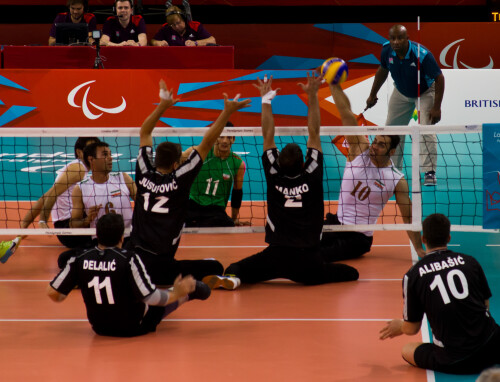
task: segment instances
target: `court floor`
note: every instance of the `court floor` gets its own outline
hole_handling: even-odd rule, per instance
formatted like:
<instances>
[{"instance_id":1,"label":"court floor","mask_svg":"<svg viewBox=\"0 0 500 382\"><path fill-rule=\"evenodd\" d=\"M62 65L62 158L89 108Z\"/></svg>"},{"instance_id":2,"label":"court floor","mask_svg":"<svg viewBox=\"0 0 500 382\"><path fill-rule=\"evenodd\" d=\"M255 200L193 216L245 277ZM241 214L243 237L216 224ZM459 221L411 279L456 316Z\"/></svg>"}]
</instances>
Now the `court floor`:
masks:
<instances>
[{"instance_id":1,"label":"court floor","mask_svg":"<svg viewBox=\"0 0 500 382\"><path fill-rule=\"evenodd\" d=\"M400 349L405 342L417 340L422 337L400 337L392 340L380 341L377 334L386 321L402 314L401 277L412 264L409 243L404 233L378 232L371 252L360 259L347 262L360 270L360 281L307 287L282 280L242 287L235 291L215 290L209 300L189 302L181 307L160 324L156 333L129 339L99 337L93 333L86 319L84 306L78 289L72 292L66 301L56 305L45 294L47 283L57 272L56 257L63 250L55 237L28 237L13 257L0 267L0 341L2 348L0 359L0 381L25 381L30 379L40 381L163 381L167 380L198 381L202 380L269 381L474 381L476 376L457 377L431 373L408 366L400 356ZM215 257L225 265L260 250L265 246L263 234L235 234L201 235L183 235L177 258L187 259ZM500 318L500 304L495 296L500 296L500 259L498 252L500 241L497 234L461 234L453 236L453 249L476 255L485 268L494 297L491 301L493 316Z\"/></svg>"}]
</instances>

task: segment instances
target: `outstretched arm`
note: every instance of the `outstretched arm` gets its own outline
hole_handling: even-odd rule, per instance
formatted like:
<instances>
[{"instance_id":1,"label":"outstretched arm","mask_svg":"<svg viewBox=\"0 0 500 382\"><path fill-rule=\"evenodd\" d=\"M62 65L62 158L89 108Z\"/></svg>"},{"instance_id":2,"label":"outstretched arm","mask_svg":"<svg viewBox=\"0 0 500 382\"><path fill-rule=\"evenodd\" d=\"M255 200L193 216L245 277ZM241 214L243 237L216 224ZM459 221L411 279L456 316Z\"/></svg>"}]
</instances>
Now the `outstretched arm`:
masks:
<instances>
[{"instance_id":1,"label":"outstretched arm","mask_svg":"<svg viewBox=\"0 0 500 382\"><path fill-rule=\"evenodd\" d=\"M298 84L308 96L308 138L307 147L314 148L321 152L322 151L320 133L320 113L318 97L318 90L322 81L322 77L317 77L313 71L312 75L307 74L307 84L300 83Z\"/></svg>"},{"instance_id":2,"label":"outstretched arm","mask_svg":"<svg viewBox=\"0 0 500 382\"><path fill-rule=\"evenodd\" d=\"M435 97L433 106L430 112L430 118L431 124L437 124L441 119L441 106L443 98L445 86L445 80L442 73L436 77L435 82Z\"/></svg>"},{"instance_id":3,"label":"outstretched arm","mask_svg":"<svg viewBox=\"0 0 500 382\"><path fill-rule=\"evenodd\" d=\"M366 107L369 108L373 107L377 102L378 100L377 96L378 92L383 84L386 80L388 76L389 71L381 66L380 65L375 75L374 80L370 94L366 102Z\"/></svg>"},{"instance_id":4,"label":"outstretched arm","mask_svg":"<svg viewBox=\"0 0 500 382\"><path fill-rule=\"evenodd\" d=\"M400 210L404 224L412 224L412 202L409 196L409 189L408 184L405 178L401 178L396 186L395 191L396 202ZM408 231L407 230L407 234L411 242L419 257L423 257L425 255L425 251L423 250L420 232Z\"/></svg>"},{"instance_id":5,"label":"outstretched arm","mask_svg":"<svg viewBox=\"0 0 500 382\"><path fill-rule=\"evenodd\" d=\"M412 322L406 321L399 319L394 319L386 323L388 324L380 330L380 339L383 340L389 338L393 338L399 336L403 334L410 335L414 335L418 333L421 326L421 322Z\"/></svg>"},{"instance_id":6,"label":"outstretched arm","mask_svg":"<svg viewBox=\"0 0 500 382\"><path fill-rule=\"evenodd\" d=\"M47 191L43 197L43 207L40 211L40 227L44 228L48 228L46 223L49 219L50 213L58 197L66 191L71 186L81 181L85 177L86 169L82 163L75 163L68 166L64 173L60 175L52 187ZM33 220L36 216L36 215L33 216Z\"/></svg>"},{"instance_id":7,"label":"outstretched arm","mask_svg":"<svg viewBox=\"0 0 500 382\"><path fill-rule=\"evenodd\" d=\"M241 207L241 203L243 194L243 187L244 177L246 169L246 165L245 162L242 162L234 179L233 189L232 193L231 204L231 217L234 222L236 226L249 226L251 222L245 221L239 221L239 212Z\"/></svg>"},{"instance_id":8,"label":"outstretched arm","mask_svg":"<svg viewBox=\"0 0 500 382\"><path fill-rule=\"evenodd\" d=\"M335 104L340 114L341 119L343 126L357 126L356 116L352 113L350 101L343 91L340 85L336 84L330 84L331 93ZM357 156L366 150L369 146L369 141L367 137L363 135L346 135L345 138L349 145L349 160L353 160Z\"/></svg>"},{"instance_id":9,"label":"outstretched arm","mask_svg":"<svg viewBox=\"0 0 500 382\"><path fill-rule=\"evenodd\" d=\"M205 134L200 144L195 147L202 159L204 160L222 132L231 115L235 112L239 110L250 106L251 100L249 99L239 101L239 94L235 96L233 100L228 100L228 95L224 92L224 108L223 110L217 119L210 127Z\"/></svg>"},{"instance_id":10,"label":"outstretched arm","mask_svg":"<svg viewBox=\"0 0 500 382\"><path fill-rule=\"evenodd\" d=\"M263 139L263 145L264 151L269 149L276 148L275 139L274 137L275 133L275 129L274 118L272 113L272 109L271 102L272 100L280 89L272 90L272 75L269 79L265 76L263 82L257 77L257 84L253 84L260 92L262 99L262 104L261 119Z\"/></svg>"},{"instance_id":11,"label":"outstretched arm","mask_svg":"<svg viewBox=\"0 0 500 382\"><path fill-rule=\"evenodd\" d=\"M168 91L165 83L163 79L159 82L160 92L160 101L158 105L154 111L146 118L141 127L140 134L140 147L149 146L153 145L152 133L157 123L165 111L179 101L179 98L174 98L173 93L173 89L169 90Z\"/></svg>"}]
</instances>

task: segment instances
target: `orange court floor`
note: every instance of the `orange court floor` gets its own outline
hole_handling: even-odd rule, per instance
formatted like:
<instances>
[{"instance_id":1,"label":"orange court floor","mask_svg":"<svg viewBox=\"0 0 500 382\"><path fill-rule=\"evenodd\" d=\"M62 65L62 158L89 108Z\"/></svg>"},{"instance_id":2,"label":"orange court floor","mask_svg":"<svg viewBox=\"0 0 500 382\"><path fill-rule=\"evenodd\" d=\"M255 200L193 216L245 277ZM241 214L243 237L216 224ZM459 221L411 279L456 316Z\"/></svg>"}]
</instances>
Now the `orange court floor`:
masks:
<instances>
[{"instance_id":1,"label":"orange court floor","mask_svg":"<svg viewBox=\"0 0 500 382\"><path fill-rule=\"evenodd\" d=\"M214 381L231 380L240 382L271 381L357 381L426 381L426 371L409 366L399 354L404 343L421 340L420 335L383 341L378 340L378 332L389 319L402 316L402 299L401 278L412 264L408 238L404 232L376 232L372 252L359 259L346 262L360 270L360 281L316 286L303 286L283 279L254 285L245 285L234 291L214 290L209 300L188 302L170 315L158 327L156 333L134 338L108 338L95 335L87 321L84 305L79 290L74 290L65 301L59 304L52 302L46 295L47 284L57 272L57 255L64 250L55 236L32 236L25 239L16 253L4 264L0 264L0 381L118 381ZM177 259L217 258L225 266L265 248L264 234L249 234L187 234L182 237Z\"/></svg>"}]
</instances>

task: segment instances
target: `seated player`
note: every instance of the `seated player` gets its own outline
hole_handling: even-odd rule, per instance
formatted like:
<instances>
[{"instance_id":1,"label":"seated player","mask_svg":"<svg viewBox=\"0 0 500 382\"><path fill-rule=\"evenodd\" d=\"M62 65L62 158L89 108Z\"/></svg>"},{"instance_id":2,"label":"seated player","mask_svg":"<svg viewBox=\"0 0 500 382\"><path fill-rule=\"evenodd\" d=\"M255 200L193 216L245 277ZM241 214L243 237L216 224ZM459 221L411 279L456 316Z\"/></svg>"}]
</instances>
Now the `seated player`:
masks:
<instances>
[{"instance_id":1,"label":"seated player","mask_svg":"<svg viewBox=\"0 0 500 382\"><path fill-rule=\"evenodd\" d=\"M49 214L52 214L52 219L55 228L69 228L69 222L71 215L71 194L75 184L84 179L87 175L89 170L83 160L83 150L88 144L100 141L97 137L81 137L76 140L74 147L75 159L59 171L56 179L52 187L43 195L38 200L25 215L21 223L21 228L28 228L40 214L39 224L40 228L49 228L47 224ZM0 244L0 262L5 263L8 259L17 249L22 239L27 236L21 236L9 241L2 241ZM80 236L58 235L59 242L69 248L81 247L85 237Z\"/></svg>"},{"instance_id":2,"label":"seated player","mask_svg":"<svg viewBox=\"0 0 500 382\"><path fill-rule=\"evenodd\" d=\"M151 42L152 46L198 46L215 45L217 40L207 31L201 23L194 21L188 21L184 12L176 6L171 6L166 11L166 22L155 35Z\"/></svg>"},{"instance_id":3,"label":"seated player","mask_svg":"<svg viewBox=\"0 0 500 382\"><path fill-rule=\"evenodd\" d=\"M179 101L173 97L173 92L167 90L165 82L160 80L160 101L154 111L146 118L141 127L139 154L137 158L135 180L138 192L133 215L132 244L146 267L154 282L160 285L169 285L178 274L191 274L195 279L200 280L207 275L223 273L223 265L215 259L185 260L177 260L175 256L181 239L186 217L190 189L203 164L204 160L220 135L231 115L242 108L249 107L250 99L239 101L239 94L232 101L224 93L224 107L219 116L205 133L199 145L195 146L186 160L182 162L181 158L182 152L180 145L172 142L162 142L156 148L156 155L153 161L153 139L152 134L156 124L166 110Z\"/></svg>"},{"instance_id":4,"label":"seated player","mask_svg":"<svg viewBox=\"0 0 500 382\"><path fill-rule=\"evenodd\" d=\"M135 184L131 177L127 173L121 172L112 172L113 161L110 148L108 144L102 141L88 145L84 150L84 159L88 167L91 171L91 175L77 184L74 188L72 194L72 207L70 223L70 228L95 228L96 224L98 218L110 212L116 213L122 215L125 222L125 228L130 230L132 219L133 209L131 200L135 200L137 189ZM84 247L88 247L92 245L92 239L89 235Z\"/></svg>"},{"instance_id":5,"label":"seated player","mask_svg":"<svg viewBox=\"0 0 500 382\"><path fill-rule=\"evenodd\" d=\"M70 258L65 267L51 282L47 289L48 296L55 302L62 302L76 286L80 288L92 329L99 335L109 336L130 337L154 332L162 319L186 301L195 299L206 300L210 295L210 290L204 283L195 281L192 276L177 277L170 291L159 289L152 282L140 258L133 252L122 249L124 228L124 222L121 215L111 213L101 216L96 225L98 247L81 251Z\"/></svg>"},{"instance_id":6,"label":"seated player","mask_svg":"<svg viewBox=\"0 0 500 382\"><path fill-rule=\"evenodd\" d=\"M67 0L67 7L69 8L69 12L59 13L56 17L50 31L50 35L48 43L49 46L52 46L56 44L56 32L55 23L84 23L88 24L89 36L89 42L92 42L91 36L91 32L97 29L97 24L95 15L91 13L87 13L86 11L88 0Z\"/></svg>"},{"instance_id":7,"label":"seated player","mask_svg":"<svg viewBox=\"0 0 500 382\"><path fill-rule=\"evenodd\" d=\"M452 251L447 248L450 238L450 222L447 217L441 214L431 214L424 220L422 240L426 247L426 255L410 269L403 278L404 320L396 319L389 322L380 332L380 339L394 338L403 334L414 335L419 332L425 314L432 330L433 343L411 342L403 346L402 356L405 361L414 366L451 374L473 374L500 363L500 328L489 312L489 300L492 295L482 267L474 257Z\"/></svg>"},{"instance_id":8,"label":"seated player","mask_svg":"<svg viewBox=\"0 0 500 382\"><path fill-rule=\"evenodd\" d=\"M327 214L325 224L330 225L375 224L388 200L394 195L404 223L410 224L412 219L412 204L409 194L409 188L405 177L394 165L391 158L394 154L399 143L399 135L377 135L371 144L365 135L352 135L345 137L349 145L349 149L341 185L337 214ZM356 258L370 251L373 240L373 230L363 232L324 232L321 242L321 252L325 261L335 261ZM344 126L357 126L356 116L352 113L350 102L340 86L336 84L330 84L330 89L336 106L340 114ZM418 254L424 255L419 232L407 231L409 238Z\"/></svg>"},{"instance_id":9,"label":"seated player","mask_svg":"<svg viewBox=\"0 0 500 382\"><path fill-rule=\"evenodd\" d=\"M245 225L249 225L249 222L239 221L239 214L243 193L242 189L246 167L245 162L230 149L235 141L235 136L221 136L217 140L215 145L210 151L204 161L201 169L191 188L186 223L186 227L231 227ZM226 214L226 207L231 194L231 218ZM182 154L187 157L192 150L191 147ZM232 127L233 123L229 122L225 125Z\"/></svg>"},{"instance_id":10,"label":"seated player","mask_svg":"<svg viewBox=\"0 0 500 382\"><path fill-rule=\"evenodd\" d=\"M141 15L133 15L133 4L132 0L115 0L114 4L114 8L116 15L108 18L103 25L102 36L99 43L103 46L147 46L146 24Z\"/></svg>"},{"instance_id":11,"label":"seated player","mask_svg":"<svg viewBox=\"0 0 500 382\"><path fill-rule=\"evenodd\" d=\"M308 96L308 130L307 153L304 159L301 147L294 143L288 143L279 153L275 141L275 129L271 103L276 94L271 87L272 79L263 82L258 79L256 85L262 97L262 116L263 152L262 159L267 185L267 193L266 242L270 245L262 251L230 265L225 271L225 276L210 275L202 279L212 288L236 289L241 283L256 283L278 278L286 278L298 283L309 285L358 280L359 275L357 270L345 264L323 262L319 249L323 225L324 203L323 180L323 158L320 135L320 112L317 92L323 78L308 75L307 84L299 84Z\"/></svg>"}]
</instances>

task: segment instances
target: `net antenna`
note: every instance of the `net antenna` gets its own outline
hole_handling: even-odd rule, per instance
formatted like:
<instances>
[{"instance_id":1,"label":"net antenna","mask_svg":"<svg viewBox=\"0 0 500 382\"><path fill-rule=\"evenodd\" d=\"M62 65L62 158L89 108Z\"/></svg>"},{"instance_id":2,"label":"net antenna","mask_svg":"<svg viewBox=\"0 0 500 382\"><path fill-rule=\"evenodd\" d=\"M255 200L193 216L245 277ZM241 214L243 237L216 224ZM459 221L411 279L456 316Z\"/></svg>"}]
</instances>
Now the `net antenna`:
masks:
<instances>
[{"instance_id":1,"label":"net antenna","mask_svg":"<svg viewBox=\"0 0 500 382\"><path fill-rule=\"evenodd\" d=\"M482 125L438 126L424 126L416 125L411 127L411 135L407 126L379 126L347 127L330 126L321 128L321 138L324 157L324 190L325 212L336 213L346 158L331 142L336 135L368 135L372 140L375 135L408 135L412 142L412 161L404 161L412 164L404 169L409 184L413 219L411 224L403 224L394 199L389 200L376 224L358 225L324 226L324 231L360 231L401 230L420 231L422 219L432 213L442 213L449 217L454 231L482 231L483 198L482 181ZM21 220L34 204L53 184L58 170L75 159L74 146L78 136L95 136L109 144L113 158L113 171L126 172L134 178L136 161L139 148L139 128L6 128L0 130L0 235L68 235L95 234L94 229L40 229L36 223L25 229L19 228ZM228 228L186 228L185 233L240 233L263 232L266 221L266 183L262 165L263 144L261 127L227 127L222 134L236 137L232 149L247 164L243 188L243 201L240 211L240 220L250 221L251 226ZM437 187L421 189L419 166L420 134L438 134L440 168L444 169ZM154 147L166 140L180 144L184 150L199 143L208 128L181 128L159 127L153 131ZM276 127L276 142L279 149L291 141L299 144L305 153L308 133L307 127L291 126L287 127ZM230 216L230 201L226 210Z\"/></svg>"}]
</instances>

